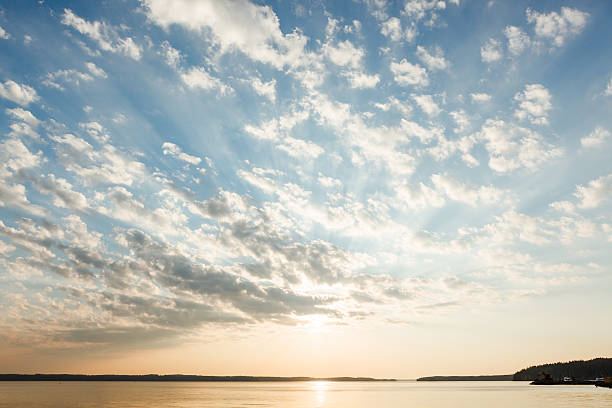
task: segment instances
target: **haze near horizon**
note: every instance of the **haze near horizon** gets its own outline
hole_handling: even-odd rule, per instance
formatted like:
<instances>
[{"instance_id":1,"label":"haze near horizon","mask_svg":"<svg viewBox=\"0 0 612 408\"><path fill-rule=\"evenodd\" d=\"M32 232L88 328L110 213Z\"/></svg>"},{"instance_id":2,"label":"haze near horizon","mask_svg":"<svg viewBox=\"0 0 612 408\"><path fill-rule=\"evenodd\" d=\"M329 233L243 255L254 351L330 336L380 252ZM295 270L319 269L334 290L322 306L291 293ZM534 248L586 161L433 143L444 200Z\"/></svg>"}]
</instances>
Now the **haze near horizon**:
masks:
<instances>
[{"instance_id":1,"label":"haze near horizon","mask_svg":"<svg viewBox=\"0 0 612 408\"><path fill-rule=\"evenodd\" d=\"M135 0L96 2L59 1L3 2L0 6L0 373L167 374L411 378L432 375L508 374L534 364L611 356L612 325L606 324L612 304L612 44L612 2L427 0L310 2L294 1Z\"/></svg>"}]
</instances>

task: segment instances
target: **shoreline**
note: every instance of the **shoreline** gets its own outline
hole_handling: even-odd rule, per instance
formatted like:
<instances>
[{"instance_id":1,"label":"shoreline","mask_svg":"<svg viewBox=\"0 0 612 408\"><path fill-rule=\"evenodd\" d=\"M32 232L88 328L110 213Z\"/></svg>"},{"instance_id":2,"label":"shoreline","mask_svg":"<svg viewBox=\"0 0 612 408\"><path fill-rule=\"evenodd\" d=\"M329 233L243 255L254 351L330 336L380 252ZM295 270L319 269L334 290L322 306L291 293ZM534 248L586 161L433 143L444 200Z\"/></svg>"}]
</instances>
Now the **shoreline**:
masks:
<instances>
[{"instance_id":1,"label":"shoreline","mask_svg":"<svg viewBox=\"0 0 612 408\"><path fill-rule=\"evenodd\" d=\"M0 381L90 381L129 382L297 382L318 381L341 382L394 382L398 379L381 379L366 377L285 377L263 376L213 376L191 375L176 374L166 375L151 374L143 375L134 375L106 374L98 375L72 374L0 374Z\"/></svg>"}]
</instances>

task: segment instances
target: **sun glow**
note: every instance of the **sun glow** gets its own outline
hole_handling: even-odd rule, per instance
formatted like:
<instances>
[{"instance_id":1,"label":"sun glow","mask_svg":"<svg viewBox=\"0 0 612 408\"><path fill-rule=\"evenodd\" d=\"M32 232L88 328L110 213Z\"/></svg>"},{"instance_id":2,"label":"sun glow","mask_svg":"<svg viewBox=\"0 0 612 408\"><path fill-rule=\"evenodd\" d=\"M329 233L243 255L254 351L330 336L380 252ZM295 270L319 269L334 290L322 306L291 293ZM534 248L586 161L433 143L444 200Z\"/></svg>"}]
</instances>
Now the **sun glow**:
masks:
<instances>
[{"instance_id":1,"label":"sun glow","mask_svg":"<svg viewBox=\"0 0 612 408\"><path fill-rule=\"evenodd\" d=\"M316 407L320 407L324 404L326 395L326 391L327 391L330 385L330 381L314 381L310 383L311 390L314 392L314 401Z\"/></svg>"}]
</instances>

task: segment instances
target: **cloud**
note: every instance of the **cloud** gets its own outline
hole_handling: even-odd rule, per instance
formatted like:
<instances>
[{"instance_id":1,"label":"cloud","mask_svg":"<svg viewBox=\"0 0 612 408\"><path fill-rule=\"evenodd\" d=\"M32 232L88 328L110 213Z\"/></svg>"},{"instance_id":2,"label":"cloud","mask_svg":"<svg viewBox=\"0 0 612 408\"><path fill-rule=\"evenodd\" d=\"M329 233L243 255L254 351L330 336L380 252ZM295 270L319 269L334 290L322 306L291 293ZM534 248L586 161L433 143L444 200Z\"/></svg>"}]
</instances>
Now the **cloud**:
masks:
<instances>
[{"instance_id":1,"label":"cloud","mask_svg":"<svg viewBox=\"0 0 612 408\"><path fill-rule=\"evenodd\" d=\"M457 126L454 130L455 133L461 133L466 131L470 126L470 121L468 116L464 110L460 109L455 111L449 112L454 121Z\"/></svg>"},{"instance_id":2,"label":"cloud","mask_svg":"<svg viewBox=\"0 0 612 408\"><path fill-rule=\"evenodd\" d=\"M380 81L380 75L377 74L373 75L369 75L363 72L350 71L343 74L348 80L351 88L360 89L368 89L375 88Z\"/></svg>"},{"instance_id":3,"label":"cloud","mask_svg":"<svg viewBox=\"0 0 612 408\"><path fill-rule=\"evenodd\" d=\"M263 82L260 78L255 77L250 80L251 87L252 86L256 93L262 96L266 97L272 102L276 102L276 80L273 79L267 82Z\"/></svg>"},{"instance_id":4,"label":"cloud","mask_svg":"<svg viewBox=\"0 0 612 408\"><path fill-rule=\"evenodd\" d=\"M399 62L391 62L390 69L394 76L394 80L399 84L403 86L413 85L417 87L423 87L429 85L429 78L426 69L417 64L413 64L404 59Z\"/></svg>"},{"instance_id":5,"label":"cloud","mask_svg":"<svg viewBox=\"0 0 612 408\"><path fill-rule=\"evenodd\" d=\"M598 126L587 136L581 138L580 143L583 148L593 148L601 146L605 143L606 139L610 137L610 132L602 127Z\"/></svg>"},{"instance_id":6,"label":"cloud","mask_svg":"<svg viewBox=\"0 0 612 408\"><path fill-rule=\"evenodd\" d=\"M42 84L51 87L58 89L63 91L65 89L57 82L60 78L63 82L72 83L78 86L83 82L90 82L94 80L93 76L89 74L78 71L74 69L66 69L64 70L59 70L55 72L46 74L46 79L42 81Z\"/></svg>"},{"instance_id":7,"label":"cloud","mask_svg":"<svg viewBox=\"0 0 612 408\"><path fill-rule=\"evenodd\" d=\"M193 67L186 72L180 74L181 79L189 89L200 89L208 91L213 90L218 90L223 95L230 94L233 90L232 88L222 83L219 79L212 76L202 67Z\"/></svg>"},{"instance_id":8,"label":"cloud","mask_svg":"<svg viewBox=\"0 0 612 408\"><path fill-rule=\"evenodd\" d=\"M452 200L461 202L472 206L481 205L488 205L501 202L506 193L492 186L481 186L476 189L469 187L465 184L455 180L447 174L433 174L431 177L432 182L438 192L445 195Z\"/></svg>"},{"instance_id":9,"label":"cloud","mask_svg":"<svg viewBox=\"0 0 612 408\"><path fill-rule=\"evenodd\" d=\"M102 69L98 67L92 62L86 62L86 66L90 73L97 77L103 78L107 78L107 76L106 72Z\"/></svg>"},{"instance_id":10,"label":"cloud","mask_svg":"<svg viewBox=\"0 0 612 408\"><path fill-rule=\"evenodd\" d=\"M489 102L491 99L491 95L486 93L471 93L470 95L472 99L472 101L478 103L482 103Z\"/></svg>"},{"instance_id":11,"label":"cloud","mask_svg":"<svg viewBox=\"0 0 612 408\"><path fill-rule=\"evenodd\" d=\"M519 102L519 109L515 110L514 115L521 120L529 120L532 124L544 125L548 124L548 112L552 107L551 96L548 90L540 84L528 84L523 91L516 94L514 99Z\"/></svg>"},{"instance_id":12,"label":"cloud","mask_svg":"<svg viewBox=\"0 0 612 408\"><path fill-rule=\"evenodd\" d=\"M417 46L416 54L419 59L424 64L432 71L440 70L444 70L449 66L448 61L444 57L444 53L440 47L436 47L433 49L433 53L429 53L425 48L421 46Z\"/></svg>"},{"instance_id":13,"label":"cloud","mask_svg":"<svg viewBox=\"0 0 612 408\"><path fill-rule=\"evenodd\" d=\"M607 96L612 96L612 78L609 79L611 80L609 80L605 90L604 91L604 95Z\"/></svg>"},{"instance_id":14,"label":"cloud","mask_svg":"<svg viewBox=\"0 0 612 408\"><path fill-rule=\"evenodd\" d=\"M102 50L125 55L135 60L140 60L142 55L142 48L134 42L134 40L130 37L121 38L115 28L105 22L94 21L90 22L76 15L69 9L64 9L64 13L62 17L61 23L73 28L82 34L87 36L98 44Z\"/></svg>"},{"instance_id":15,"label":"cloud","mask_svg":"<svg viewBox=\"0 0 612 408\"><path fill-rule=\"evenodd\" d=\"M324 187L330 188L334 187L338 187L342 186L342 182L338 179L330 177L327 177L320 172L318 173L318 177L317 179L318 183Z\"/></svg>"},{"instance_id":16,"label":"cloud","mask_svg":"<svg viewBox=\"0 0 612 408\"><path fill-rule=\"evenodd\" d=\"M364 48L356 48L350 41L346 40L338 43L336 46L327 43L322 46L323 53L335 64L339 66L347 66L356 68L360 67L363 58L365 54Z\"/></svg>"},{"instance_id":17,"label":"cloud","mask_svg":"<svg viewBox=\"0 0 612 408\"><path fill-rule=\"evenodd\" d=\"M531 42L529 36L522 31L519 27L513 26L505 26L504 33L508 40L508 49L511 54L516 56L521 54L526 48L530 46Z\"/></svg>"},{"instance_id":18,"label":"cloud","mask_svg":"<svg viewBox=\"0 0 612 408\"><path fill-rule=\"evenodd\" d=\"M481 58L482 62L486 63L490 63L495 62L501 59L503 55L501 48L501 44L497 39L490 38L481 48Z\"/></svg>"},{"instance_id":19,"label":"cloud","mask_svg":"<svg viewBox=\"0 0 612 408\"><path fill-rule=\"evenodd\" d=\"M1 26L0 29L0 39L10 39L11 37L9 33L5 31Z\"/></svg>"},{"instance_id":20,"label":"cloud","mask_svg":"<svg viewBox=\"0 0 612 408\"><path fill-rule=\"evenodd\" d=\"M69 171L78 175L83 183L92 185L101 184L108 184L131 185L137 181L141 181L145 173L145 166L140 162L133 159L108 143L97 149L83 139L71 134L64 134L60 136L51 136L50 139L55 142L55 151L60 163Z\"/></svg>"},{"instance_id":21,"label":"cloud","mask_svg":"<svg viewBox=\"0 0 612 408\"><path fill-rule=\"evenodd\" d=\"M168 142L164 142L162 146L162 151L164 155L170 155L178 159L183 161L195 165L197 165L203 160L199 157L193 156L182 152L181 148L175 144Z\"/></svg>"},{"instance_id":22,"label":"cloud","mask_svg":"<svg viewBox=\"0 0 612 408\"><path fill-rule=\"evenodd\" d=\"M320 146L310 141L306 140L298 139L291 137L287 137L282 140L281 144L276 145L277 149L285 151L286 153L295 158L310 159L314 159L321 155L325 151Z\"/></svg>"},{"instance_id":23,"label":"cloud","mask_svg":"<svg viewBox=\"0 0 612 408\"><path fill-rule=\"evenodd\" d=\"M429 116L434 117L438 115L442 111L433 99L432 95L420 95L412 94L411 96L424 113L425 113Z\"/></svg>"},{"instance_id":24,"label":"cloud","mask_svg":"<svg viewBox=\"0 0 612 408\"><path fill-rule=\"evenodd\" d=\"M487 119L480 130L476 135L477 139L484 142L486 150L489 152L489 167L498 172L508 172L522 167L534 169L540 165L554 158L560 157L563 153L561 149L553 147L546 143L538 133L532 130L511 124L498 119Z\"/></svg>"},{"instance_id":25,"label":"cloud","mask_svg":"<svg viewBox=\"0 0 612 408\"><path fill-rule=\"evenodd\" d=\"M21 108L5 109L6 114L17 120L10 125L10 129L9 136L16 137L24 135L34 140L39 140L40 137L36 130L42 122L34 116L31 112Z\"/></svg>"},{"instance_id":26,"label":"cloud","mask_svg":"<svg viewBox=\"0 0 612 408\"><path fill-rule=\"evenodd\" d=\"M446 9L446 4L444 1L436 0L410 0L405 3L403 13L412 18L418 21L426 17L430 17L430 25L437 17L434 11Z\"/></svg>"},{"instance_id":27,"label":"cloud","mask_svg":"<svg viewBox=\"0 0 612 408\"><path fill-rule=\"evenodd\" d=\"M381 30L381 34L389 38L393 41L403 41L412 42L415 38L417 34L417 31L415 26L406 27L406 29L402 29L402 27L400 19L396 17L392 17L380 23Z\"/></svg>"},{"instance_id":28,"label":"cloud","mask_svg":"<svg viewBox=\"0 0 612 408\"><path fill-rule=\"evenodd\" d=\"M166 40L161 43L160 47L161 49L161 53L164 57L166 64L176 69L178 69L183 59L183 56L180 51L171 46L171 44Z\"/></svg>"},{"instance_id":29,"label":"cloud","mask_svg":"<svg viewBox=\"0 0 612 408\"><path fill-rule=\"evenodd\" d=\"M203 34L210 33L213 41L220 46L222 52L240 51L253 60L269 64L279 69L285 66L294 66L301 63L301 58L307 39L297 30L285 35L281 32L278 18L271 7L257 5L245 0L238 0L234 2L221 2L210 0L195 2L187 0L180 0L170 3L164 0L143 0L143 6L146 14L151 21L165 28L175 24Z\"/></svg>"},{"instance_id":30,"label":"cloud","mask_svg":"<svg viewBox=\"0 0 612 408\"><path fill-rule=\"evenodd\" d=\"M584 209L590 209L598 207L600 205L612 195L612 174L606 176L602 176L594 180L591 180L586 186L578 185L574 196L579 200L578 207Z\"/></svg>"},{"instance_id":31,"label":"cloud","mask_svg":"<svg viewBox=\"0 0 612 408\"><path fill-rule=\"evenodd\" d=\"M540 38L552 41L553 46L558 47L564 45L567 38L579 34L586 26L589 14L569 7L562 7L560 13L554 11L547 14L536 11L529 8L526 10L526 14L528 23L534 24L535 35Z\"/></svg>"},{"instance_id":32,"label":"cloud","mask_svg":"<svg viewBox=\"0 0 612 408\"><path fill-rule=\"evenodd\" d=\"M27 85L19 84L11 80L8 80L3 83L0 83L0 97L7 99L22 106L26 106L40 99L35 90L35 89Z\"/></svg>"}]
</instances>

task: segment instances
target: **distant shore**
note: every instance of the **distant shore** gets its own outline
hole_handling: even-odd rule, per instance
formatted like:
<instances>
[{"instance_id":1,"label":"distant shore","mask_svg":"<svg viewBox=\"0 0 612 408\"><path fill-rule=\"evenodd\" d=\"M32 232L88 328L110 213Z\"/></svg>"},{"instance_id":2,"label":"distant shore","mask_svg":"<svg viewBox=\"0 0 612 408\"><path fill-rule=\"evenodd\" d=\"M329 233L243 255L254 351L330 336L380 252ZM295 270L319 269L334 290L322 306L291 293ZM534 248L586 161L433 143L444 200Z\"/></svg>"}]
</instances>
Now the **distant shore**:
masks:
<instances>
[{"instance_id":1,"label":"distant shore","mask_svg":"<svg viewBox=\"0 0 612 408\"><path fill-rule=\"evenodd\" d=\"M0 374L0 381L119 381L132 382L136 381L149 382L289 382L312 381L351 382L367 382L398 381L395 379L380 379L365 377L329 377L325 378L311 377L278 377L256 376L218 376L184 375L179 374L167 375L148 374L146 375L92 375L70 374Z\"/></svg>"},{"instance_id":2,"label":"distant shore","mask_svg":"<svg viewBox=\"0 0 612 408\"><path fill-rule=\"evenodd\" d=\"M422 377L417 379L417 381L513 381L513 374L509 374L507 375L489 375L467 376L436 376Z\"/></svg>"}]
</instances>

